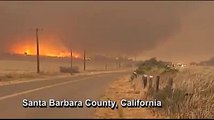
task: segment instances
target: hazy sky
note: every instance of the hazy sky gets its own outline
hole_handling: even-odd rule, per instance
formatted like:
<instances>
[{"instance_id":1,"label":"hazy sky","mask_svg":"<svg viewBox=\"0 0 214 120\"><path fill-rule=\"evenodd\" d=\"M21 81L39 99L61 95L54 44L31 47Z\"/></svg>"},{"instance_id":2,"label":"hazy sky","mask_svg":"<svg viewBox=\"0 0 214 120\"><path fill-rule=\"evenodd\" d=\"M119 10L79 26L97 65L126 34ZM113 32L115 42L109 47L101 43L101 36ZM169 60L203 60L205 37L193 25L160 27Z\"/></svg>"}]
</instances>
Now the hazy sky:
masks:
<instances>
[{"instance_id":1,"label":"hazy sky","mask_svg":"<svg viewBox=\"0 0 214 120\"><path fill-rule=\"evenodd\" d=\"M138 59L143 59L156 56L160 59L184 62L205 60L213 56L214 46L214 39L213 41L214 31L214 2L142 2L97 2L93 1L89 2L32 2L0 2L0 50L6 52L17 44L23 44L27 41L35 41L35 33L34 28L39 27L44 29L40 33L40 41L43 42L68 49L72 48L74 51L81 52L84 48L91 54L101 54L113 56L125 55L132 57L137 56Z\"/></svg>"}]
</instances>

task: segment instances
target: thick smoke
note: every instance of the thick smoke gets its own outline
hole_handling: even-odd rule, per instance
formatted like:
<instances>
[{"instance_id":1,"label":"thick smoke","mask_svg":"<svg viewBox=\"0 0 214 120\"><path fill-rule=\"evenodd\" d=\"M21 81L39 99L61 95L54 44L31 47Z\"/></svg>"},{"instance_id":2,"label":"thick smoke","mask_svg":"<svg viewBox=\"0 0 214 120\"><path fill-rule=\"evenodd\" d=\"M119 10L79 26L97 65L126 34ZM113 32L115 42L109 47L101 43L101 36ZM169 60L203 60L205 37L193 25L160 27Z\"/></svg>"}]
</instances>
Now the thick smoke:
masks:
<instances>
[{"instance_id":1,"label":"thick smoke","mask_svg":"<svg viewBox=\"0 0 214 120\"><path fill-rule=\"evenodd\" d=\"M35 34L30 29L37 27L43 28L44 30L41 34L41 40L43 35L48 34L54 34L57 38L58 41L62 41L65 46L69 49L71 48L79 52L84 49L93 54L124 55L132 56L143 52L143 51L152 49L158 45L160 45L167 40L167 38L179 32L180 26L180 17L192 9L193 4L173 2L0 2L0 27L1 25L0 34L0 49L5 52L14 41L22 42L22 39L26 36L32 36Z\"/></svg>"}]
</instances>

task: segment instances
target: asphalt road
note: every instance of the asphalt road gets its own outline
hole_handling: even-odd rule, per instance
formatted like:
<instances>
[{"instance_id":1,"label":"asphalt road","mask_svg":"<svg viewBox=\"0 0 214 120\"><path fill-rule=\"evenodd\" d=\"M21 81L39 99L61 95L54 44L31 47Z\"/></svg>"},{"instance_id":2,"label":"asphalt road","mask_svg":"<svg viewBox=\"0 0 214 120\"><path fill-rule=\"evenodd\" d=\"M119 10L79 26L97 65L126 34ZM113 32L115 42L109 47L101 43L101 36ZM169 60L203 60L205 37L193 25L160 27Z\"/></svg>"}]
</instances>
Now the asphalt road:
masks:
<instances>
[{"instance_id":1,"label":"asphalt road","mask_svg":"<svg viewBox=\"0 0 214 120\"><path fill-rule=\"evenodd\" d=\"M127 72L118 72L116 73L104 73L96 75L89 75L73 77L59 78L54 79L50 80L36 81L17 84L10 85L0 86L0 118L93 118L95 109L83 107L84 108L48 108L50 107L44 108L23 108L23 99L34 100L43 100L48 101L49 99L62 100L66 99L69 100L80 100L84 102L87 98L89 98L94 100L98 100L104 93L106 88L113 80L117 80L120 77L129 73Z\"/></svg>"}]
</instances>

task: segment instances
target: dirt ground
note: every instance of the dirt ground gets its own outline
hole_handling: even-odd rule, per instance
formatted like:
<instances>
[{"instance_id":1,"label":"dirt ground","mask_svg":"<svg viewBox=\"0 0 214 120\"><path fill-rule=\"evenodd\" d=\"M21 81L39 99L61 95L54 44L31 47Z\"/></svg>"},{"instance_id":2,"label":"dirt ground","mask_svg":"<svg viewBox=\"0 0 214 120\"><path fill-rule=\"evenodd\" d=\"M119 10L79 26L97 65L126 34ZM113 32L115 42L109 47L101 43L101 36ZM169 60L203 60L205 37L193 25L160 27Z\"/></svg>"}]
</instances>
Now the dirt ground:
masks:
<instances>
[{"instance_id":1,"label":"dirt ground","mask_svg":"<svg viewBox=\"0 0 214 120\"><path fill-rule=\"evenodd\" d=\"M133 85L129 80L129 75L121 77L119 80L114 81L106 90L106 91L105 95L102 96L100 100L108 100L108 99L116 101L119 106L119 108L114 110L105 108L100 108L96 109L95 116L95 118L164 118L159 115L151 108L124 108L120 106L120 100L124 98L128 100L135 99L144 99L145 97L144 95L140 94L140 92L135 90Z\"/></svg>"}]
</instances>

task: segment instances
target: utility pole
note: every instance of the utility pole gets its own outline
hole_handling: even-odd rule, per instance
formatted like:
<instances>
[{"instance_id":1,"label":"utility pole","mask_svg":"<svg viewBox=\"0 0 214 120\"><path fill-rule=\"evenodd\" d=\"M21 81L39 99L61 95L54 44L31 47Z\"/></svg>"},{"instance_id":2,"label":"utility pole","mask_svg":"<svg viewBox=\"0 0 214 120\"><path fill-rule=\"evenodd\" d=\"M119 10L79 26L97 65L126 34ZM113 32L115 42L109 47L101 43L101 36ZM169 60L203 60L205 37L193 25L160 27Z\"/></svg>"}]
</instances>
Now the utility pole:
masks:
<instances>
[{"instance_id":1,"label":"utility pole","mask_svg":"<svg viewBox=\"0 0 214 120\"><path fill-rule=\"evenodd\" d=\"M39 29L37 27L36 30L36 41L37 55L37 73L40 73L40 61L39 56L40 58L39 47L39 40L38 33Z\"/></svg>"},{"instance_id":2,"label":"utility pole","mask_svg":"<svg viewBox=\"0 0 214 120\"><path fill-rule=\"evenodd\" d=\"M119 65L118 67L119 63L119 57L114 58L116 59L116 69L118 69Z\"/></svg>"},{"instance_id":3,"label":"utility pole","mask_svg":"<svg viewBox=\"0 0 214 120\"><path fill-rule=\"evenodd\" d=\"M86 51L84 49L84 72L86 69Z\"/></svg>"},{"instance_id":4,"label":"utility pole","mask_svg":"<svg viewBox=\"0 0 214 120\"><path fill-rule=\"evenodd\" d=\"M117 62L118 60L118 67L120 70L121 66L121 57L118 57Z\"/></svg>"},{"instance_id":5,"label":"utility pole","mask_svg":"<svg viewBox=\"0 0 214 120\"><path fill-rule=\"evenodd\" d=\"M119 70L121 67L121 60L119 58L119 64L118 62L119 66Z\"/></svg>"},{"instance_id":6,"label":"utility pole","mask_svg":"<svg viewBox=\"0 0 214 120\"><path fill-rule=\"evenodd\" d=\"M73 67L73 53L71 48L71 70Z\"/></svg>"},{"instance_id":7,"label":"utility pole","mask_svg":"<svg viewBox=\"0 0 214 120\"><path fill-rule=\"evenodd\" d=\"M37 29L29 29L31 30L35 31L34 30L36 31L36 47L37 61L37 73L40 73L40 54L39 47L40 49L39 44L39 37L38 32L43 30L44 29L35 28Z\"/></svg>"},{"instance_id":8,"label":"utility pole","mask_svg":"<svg viewBox=\"0 0 214 120\"><path fill-rule=\"evenodd\" d=\"M108 67L106 63L105 65L105 69L107 72Z\"/></svg>"}]
</instances>

